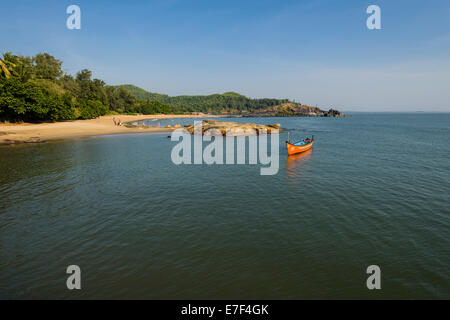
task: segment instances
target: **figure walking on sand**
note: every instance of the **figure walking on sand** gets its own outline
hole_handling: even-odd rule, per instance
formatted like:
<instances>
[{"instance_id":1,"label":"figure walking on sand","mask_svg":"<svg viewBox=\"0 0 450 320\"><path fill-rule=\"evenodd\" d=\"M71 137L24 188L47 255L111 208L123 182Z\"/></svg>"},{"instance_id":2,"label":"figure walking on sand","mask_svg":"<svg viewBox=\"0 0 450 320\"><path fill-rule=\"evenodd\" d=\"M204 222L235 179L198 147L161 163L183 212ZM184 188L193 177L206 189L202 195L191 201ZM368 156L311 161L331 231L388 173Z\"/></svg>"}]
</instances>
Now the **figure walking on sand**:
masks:
<instances>
[{"instance_id":1,"label":"figure walking on sand","mask_svg":"<svg viewBox=\"0 0 450 320\"><path fill-rule=\"evenodd\" d=\"M114 116L112 119L114 123L114 125L118 125L117 124Z\"/></svg>"}]
</instances>

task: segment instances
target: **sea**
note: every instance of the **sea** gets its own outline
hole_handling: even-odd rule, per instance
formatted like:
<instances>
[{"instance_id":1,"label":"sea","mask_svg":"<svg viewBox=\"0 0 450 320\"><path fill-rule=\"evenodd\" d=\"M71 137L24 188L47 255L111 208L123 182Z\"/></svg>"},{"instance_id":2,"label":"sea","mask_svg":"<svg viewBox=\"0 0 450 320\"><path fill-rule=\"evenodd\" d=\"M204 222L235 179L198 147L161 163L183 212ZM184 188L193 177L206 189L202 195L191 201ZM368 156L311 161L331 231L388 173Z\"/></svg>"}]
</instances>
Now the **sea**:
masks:
<instances>
[{"instance_id":1,"label":"sea","mask_svg":"<svg viewBox=\"0 0 450 320\"><path fill-rule=\"evenodd\" d=\"M262 164L174 164L171 151L177 143L168 137L168 133L147 133L101 136L31 145L0 146L0 299L450 299L450 113L350 113L350 117L340 118L291 117L277 118L234 118L220 120L267 124L278 123L286 131L278 135L278 172L271 175L261 175ZM291 142L314 135L315 143L311 151L288 157L285 144L289 133ZM196 119L148 119L145 125L192 124ZM72 265L79 266L81 289L70 290L67 285L72 274L67 270ZM379 289L370 289L372 265L378 267Z\"/></svg>"}]
</instances>

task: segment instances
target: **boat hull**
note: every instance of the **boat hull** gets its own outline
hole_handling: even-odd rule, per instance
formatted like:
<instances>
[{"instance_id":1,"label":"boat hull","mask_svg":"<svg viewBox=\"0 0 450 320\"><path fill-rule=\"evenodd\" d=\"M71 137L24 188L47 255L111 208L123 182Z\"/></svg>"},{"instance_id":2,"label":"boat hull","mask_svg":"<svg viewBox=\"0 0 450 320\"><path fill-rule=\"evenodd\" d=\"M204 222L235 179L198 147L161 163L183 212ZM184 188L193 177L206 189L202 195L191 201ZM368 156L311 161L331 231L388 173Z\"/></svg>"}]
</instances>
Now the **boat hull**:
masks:
<instances>
[{"instance_id":1,"label":"boat hull","mask_svg":"<svg viewBox=\"0 0 450 320\"><path fill-rule=\"evenodd\" d=\"M305 145L299 146L292 144L286 141L286 145L289 156L290 155L301 153L307 151L311 149L314 143L314 141L311 142Z\"/></svg>"}]
</instances>

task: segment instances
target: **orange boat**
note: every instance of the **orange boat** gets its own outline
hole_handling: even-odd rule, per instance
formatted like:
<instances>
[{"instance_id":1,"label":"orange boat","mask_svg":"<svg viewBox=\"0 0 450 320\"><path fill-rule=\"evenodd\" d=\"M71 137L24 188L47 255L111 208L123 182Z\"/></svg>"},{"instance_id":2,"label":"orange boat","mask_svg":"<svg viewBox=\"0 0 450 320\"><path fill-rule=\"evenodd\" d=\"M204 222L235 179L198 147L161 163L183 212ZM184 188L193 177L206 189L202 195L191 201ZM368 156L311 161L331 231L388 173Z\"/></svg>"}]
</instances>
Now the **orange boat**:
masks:
<instances>
[{"instance_id":1,"label":"orange boat","mask_svg":"<svg viewBox=\"0 0 450 320\"><path fill-rule=\"evenodd\" d=\"M295 143L291 143L288 141L286 141L286 145L289 156L290 155L301 153L307 151L311 149L314 143L314 137L310 138L312 139L308 138Z\"/></svg>"}]
</instances>

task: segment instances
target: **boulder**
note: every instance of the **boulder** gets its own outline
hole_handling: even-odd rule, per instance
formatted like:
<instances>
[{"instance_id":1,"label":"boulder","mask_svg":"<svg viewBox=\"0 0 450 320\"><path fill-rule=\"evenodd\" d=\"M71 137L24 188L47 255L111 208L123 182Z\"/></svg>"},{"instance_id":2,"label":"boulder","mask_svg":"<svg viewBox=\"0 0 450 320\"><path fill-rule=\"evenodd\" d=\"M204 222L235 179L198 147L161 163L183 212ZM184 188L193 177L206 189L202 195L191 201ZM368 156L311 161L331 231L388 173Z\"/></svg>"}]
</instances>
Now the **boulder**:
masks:
<instances>
[{"instance_id":1,"label":"boulder","mask_svg":"<svg viewBox=\"0 0 450 320\"><path fill-rule=\"evenodd\" d=\"M185 128L190 134L215 135L242 136L247 136L263 134L271 134L275 130L280 130L280 124L262 125L250 123L243 123L229 122L214 120L204 120L201 122L199 122L194 125L186 125Z\"/></svg>"}]
</instances>

